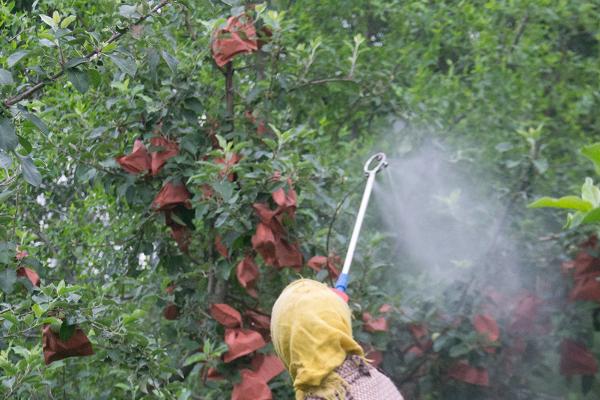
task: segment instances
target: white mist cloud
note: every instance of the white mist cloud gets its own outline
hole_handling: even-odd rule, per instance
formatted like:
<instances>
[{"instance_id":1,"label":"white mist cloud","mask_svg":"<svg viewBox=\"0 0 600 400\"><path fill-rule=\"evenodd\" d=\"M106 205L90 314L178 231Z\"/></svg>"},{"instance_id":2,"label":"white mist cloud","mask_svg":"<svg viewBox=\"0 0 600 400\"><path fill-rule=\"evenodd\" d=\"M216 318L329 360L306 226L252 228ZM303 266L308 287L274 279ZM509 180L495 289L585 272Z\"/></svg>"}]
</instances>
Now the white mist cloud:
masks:
<instances>
[{"instance_id":1,"label":"white mist cloud","mask_svg":"<svg viewBox=\"0 0 600 400\"><path fill-rule=\"evenodd\" d=\"M454 156L443 149L429 145L398 158L391 155L388 168L382 172L375 187L374 202L384 224L382 230L394 237L398 271L413 273L425 273L434 282L452 283L457 280L467 280L483 268L487 273L497 269L505 272L496 278L504 285L514 288L513 275L508 272L518 263L514 245L504 232L500 232L498 222L505 208L493 194L490 181L482 181L478 174L472 174L469 168L462 168L469 163L459 164Z\"/></svg>"}]
</instances>

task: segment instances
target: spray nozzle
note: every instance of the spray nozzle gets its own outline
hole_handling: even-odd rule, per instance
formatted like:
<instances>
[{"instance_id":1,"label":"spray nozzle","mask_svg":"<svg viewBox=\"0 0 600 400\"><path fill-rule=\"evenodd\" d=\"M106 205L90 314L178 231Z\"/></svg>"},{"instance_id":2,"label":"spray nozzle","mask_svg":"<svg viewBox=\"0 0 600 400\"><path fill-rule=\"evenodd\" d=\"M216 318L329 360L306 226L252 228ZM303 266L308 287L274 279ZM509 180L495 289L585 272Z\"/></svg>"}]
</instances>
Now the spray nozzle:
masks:
<instances>
[{"instance_id":1,"label":"spray nozzle","mask_svg":"<svg viewBox=\"0 0 600 400\"><path fill-rule=\"evenodd\" d=\"M386 155L382 152L375 154L368 159L364 166L364 171L367 176L373 173L376 173L382 170L388 166Z\"/></svg>"}]
</instances>

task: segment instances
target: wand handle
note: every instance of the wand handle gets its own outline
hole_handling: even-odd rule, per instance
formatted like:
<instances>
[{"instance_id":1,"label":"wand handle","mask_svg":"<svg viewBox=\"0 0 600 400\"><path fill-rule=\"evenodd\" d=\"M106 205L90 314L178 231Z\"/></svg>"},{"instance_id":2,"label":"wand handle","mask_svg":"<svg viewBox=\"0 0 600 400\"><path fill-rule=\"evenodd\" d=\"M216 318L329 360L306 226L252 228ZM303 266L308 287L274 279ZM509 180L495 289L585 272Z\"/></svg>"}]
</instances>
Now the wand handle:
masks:
<instances>
[{"instance_id":1,"label":"wand handle","mask_svg":"<svg viewBox=\"0 0 600 400\"><path fill-rule=\"evenodd\" d=\"M335 288L341 291L345 292L348 286L349 272L354 255L358 239L367 208L377 172L378 172L387 166L387 161L384 153L377 153L368 160L365 165L364 170L367 176L367 181L357 216L344 262L342 271L336 283ZM369 168L374 161L379 161L373 168Z\"/></svg>"}]
</instances>

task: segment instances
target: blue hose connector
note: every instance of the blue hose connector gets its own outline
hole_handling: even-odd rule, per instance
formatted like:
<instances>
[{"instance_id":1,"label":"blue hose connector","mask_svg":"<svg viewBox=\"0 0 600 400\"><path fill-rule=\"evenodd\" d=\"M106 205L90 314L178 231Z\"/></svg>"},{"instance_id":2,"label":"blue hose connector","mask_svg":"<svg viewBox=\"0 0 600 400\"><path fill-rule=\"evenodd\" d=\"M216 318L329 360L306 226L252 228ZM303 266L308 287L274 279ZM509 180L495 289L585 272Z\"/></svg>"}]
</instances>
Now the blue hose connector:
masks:
<instances>
[{"instance_id":1,"label":"blue hose connector","mask_svg":"<svg viewBox=\"0 0 600 400\"><path fill-rule=\"evenodd\" d=\"M338 278L338 279L335 285L335 288L344 292L346 292L348 284L349 276L350 275L346 273L342 273Z\"/></svg>"}]
</instances>

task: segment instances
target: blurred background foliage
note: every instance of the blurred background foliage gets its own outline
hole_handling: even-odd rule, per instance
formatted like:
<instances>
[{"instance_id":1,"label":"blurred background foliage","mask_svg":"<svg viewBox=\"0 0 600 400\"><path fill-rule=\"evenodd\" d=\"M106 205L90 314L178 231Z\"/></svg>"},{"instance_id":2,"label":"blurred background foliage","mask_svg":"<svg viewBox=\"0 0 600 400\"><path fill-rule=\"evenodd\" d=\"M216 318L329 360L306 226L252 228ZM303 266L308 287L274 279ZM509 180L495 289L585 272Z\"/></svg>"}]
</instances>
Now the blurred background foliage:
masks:
<instances>
[{"instance_id":1,"label":"blurred background foliage","mask_svg":"<svg viewBox=\"0 0 600 400\"><path fill-rule=\"evenodd\" d=\"M0 335L0 394L5 398L57 399L61 398L112 399L116 398L227 399L249 359L222 362L224 329L208 313L211 303L226 303L241 311L254 310L267 313L284 285L302 275L328 281L326 270L275 268L256 257L260 272L257 300L248 294L236 278L236 264L253 251L251 241L258 219L251 204L268 201L276 189L293 187L298 194L296 219L284 222L291 242L298 242L306 263L312 256L343 255L359 200L362 163L376 149L396 159L408 158L427 142L437 143L458 171L467 171L487 197L501 206L484 219L455 222L500 227L489 234L514 237L520 260L505 256L514 249L495 245L481 262L483 274L462 276L433 288L419 266L396 254L392 236L374 212L364 230L350 287L356 335L409 399L594 399L600 392L600 385L594 377L600 352L600 320L597 301L569 301L572 282L560 266L578 254L579 244L597 232L593 225L562 231L560 213L533 211L524 207L538 196L577 193L584 177L596 174L577 149L598 140L600 5L597 1L409 1L379 0L247 2L186 0L157 2L0 0L0 167ZM260 50L234 58L231 67L217 68L211 54L211 34L229 18L244 13L270 32ZM158 133L178 142L180 151L155 177L127 174L114 159L130 152L136 137L146 141ZM149 206L161 187L167 182L186 182L193 210L177 217L192 230L188 252L182 252L170 236L164 217ZM45 367L42 355L42 326L82 328L93 344L95 355L59 360ZM514 292L503 293L481 329L481 304L490 297L496 272L510 269ZM288 376L283 374L269 383L274 399L293 399ZM216 159L242 155L230 182ZM576 361L560 353L565 338L578 342L582 355ZM36 271L42 280L39 289L15 271L23 266ZM162 309L175 303L179 318L166 320ZM532 320L528 329L513 329L519 318ZM41 81L45 86L22 98L16 97ZM209 367L218 371L225 380L206 379ZM218 236L227 250L220 255L214 244ZM596 248L584 248L595 260ZM217 193L206 197L207 184Z\"/></svg>"}]
</instances>

